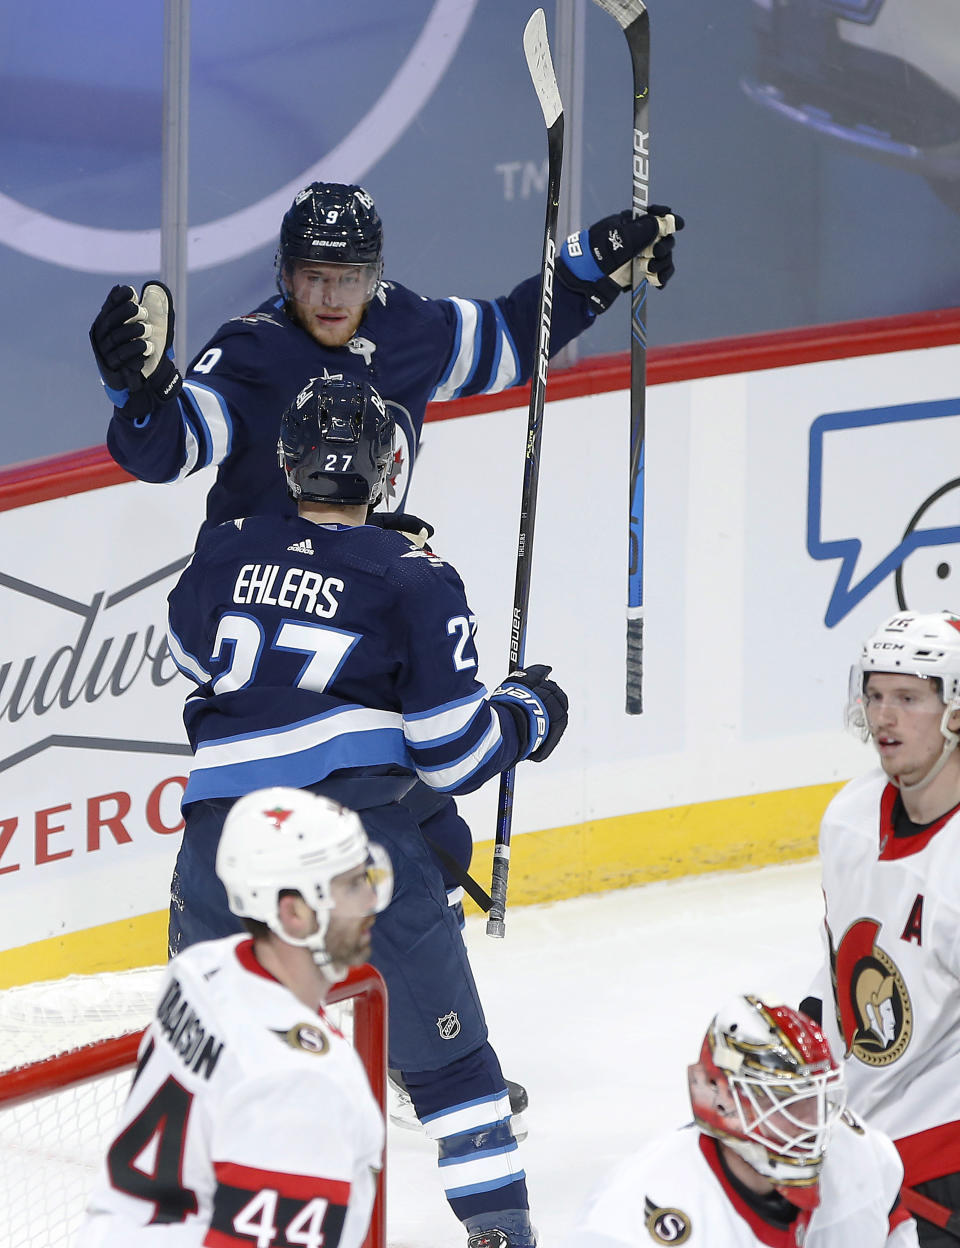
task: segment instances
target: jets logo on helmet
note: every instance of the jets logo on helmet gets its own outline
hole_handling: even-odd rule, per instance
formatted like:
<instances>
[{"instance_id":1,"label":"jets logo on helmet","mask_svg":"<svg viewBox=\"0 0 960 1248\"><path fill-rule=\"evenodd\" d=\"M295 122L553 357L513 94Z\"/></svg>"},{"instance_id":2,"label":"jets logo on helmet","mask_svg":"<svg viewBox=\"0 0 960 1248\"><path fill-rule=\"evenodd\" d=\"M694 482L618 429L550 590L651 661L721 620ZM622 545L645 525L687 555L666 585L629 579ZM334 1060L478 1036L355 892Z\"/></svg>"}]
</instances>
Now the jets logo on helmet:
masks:
<instances>
[{"instance_id":1,"label":"jets logo on helmet","mask_svg":"<svg viewBox=\"0 0 960 1248\"><path fill-rule=\"evenodd\" d=\"M277 806L272 809L263 812L268 819L272 820L276 828L280 829L285 821L293 814L292 810Z\"/></svg>"}]
</instances>

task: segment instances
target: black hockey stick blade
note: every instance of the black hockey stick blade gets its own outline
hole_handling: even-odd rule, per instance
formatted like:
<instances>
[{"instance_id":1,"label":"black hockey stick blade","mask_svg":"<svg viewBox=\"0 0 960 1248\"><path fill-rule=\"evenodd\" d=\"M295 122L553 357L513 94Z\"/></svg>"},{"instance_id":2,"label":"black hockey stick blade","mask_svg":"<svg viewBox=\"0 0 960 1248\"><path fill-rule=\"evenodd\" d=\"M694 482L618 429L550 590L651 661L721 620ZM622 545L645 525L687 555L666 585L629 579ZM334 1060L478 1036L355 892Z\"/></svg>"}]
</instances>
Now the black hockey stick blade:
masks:
<instances>
[{"instance_id":1,"label":"black hockey stick blade","mask_svg":"<svg viewBox=\"0 0 960 1248\"><path fill-rule=\"evenodd\" d=\"M510 637L509 672L523 665L524 660L539 469L542 422L550 352L550 337L563 139L563 111L550 52L543 9L537 9L527 23L523 39L528 68L541 105L548 133L548 184L538 310L538 330L531 387L520 514L514 600ZM504 938L513 804L514 772L512 768L501 774L491 888L491 905L486 925L488 936Z\"/></svg>"},{"instance_id":2,"label":"black hockey stick blade","mask_svg":"<svg viewBox=\"0 0 960 1248\"><path fill-rule=\"evenodd\" d=\"M643 581L645 442L646 352L647 344L646 311L647 281L639 259L634 258L632 273L631 314L631 350L628 587L626 621L625 707L627 714L635 715L643 712L643 656L644 592ZM645 212L649 203L649 17L644 0L595 0L599 7L615 19L624 31L631 57L633 81L632 207L635 216Z\"/></svg>"}]
</instances>

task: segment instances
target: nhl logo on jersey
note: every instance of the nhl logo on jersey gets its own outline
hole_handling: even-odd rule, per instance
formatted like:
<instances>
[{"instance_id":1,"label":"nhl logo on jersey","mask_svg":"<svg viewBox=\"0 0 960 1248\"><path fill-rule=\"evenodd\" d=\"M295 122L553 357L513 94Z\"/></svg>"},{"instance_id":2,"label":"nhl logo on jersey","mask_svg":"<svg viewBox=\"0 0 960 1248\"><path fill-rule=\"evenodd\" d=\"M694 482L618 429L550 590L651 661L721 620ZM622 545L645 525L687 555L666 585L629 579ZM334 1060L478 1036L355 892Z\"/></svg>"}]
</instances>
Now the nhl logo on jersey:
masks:
<instances>
[{"instance_id":1,"label":"nhl logo on jersey","mask_svg":"<svg viewBox=\"0 0 960 1248\"><path fill-rule=\"evenodd\" d=\"M460 1021L456 1012L452 1011L436 1020L438 1029L441 1039L448 1040L453 1039L460 1034L461 1026Z\"/></svg>"},{"instance_id":2,"label":"nhl logo on jersey","mask_svg":"<svg viewBox=\"0 0 960 1248\"><path fill-rule=\"evenodd\" d=\"M887 953L876 942L881 925L872 919L861 919L850 925L841 940L832 959L839 1026L845 1042L845 1056L853 1056L866 1065L876 1067L885 1066L899 1059L909 1044L913 1027L913 1013L909 995L901 972Z\"/></svg>"},{"instance_id":3,"label":"nhl logo on jersey","mask_svg":"<svg viewBox=\"0 0 960 1248\"><path fill-rule=\"evenodd\" d=\"M330 1041L326 1034L314 1025L309 1023L296 1024L285 1032L277 1032L291 1047L313 1055L322 1055L328 1052L330 1047Z\"/></svg>"},{"instance_id":4,"label":"nhl logo on jersey","mask_svg":"<svg viewBox=\"0 0 960 1248\"><path fill-rule=\"evenodd\" d=\"M688 1215L676 1208L658 1206L648 1197L645 1201L645 1226L652 1240L659 1244L677 1245L687 1242L692 1232L692 1222Z\"/></svg>"}]
</instances>

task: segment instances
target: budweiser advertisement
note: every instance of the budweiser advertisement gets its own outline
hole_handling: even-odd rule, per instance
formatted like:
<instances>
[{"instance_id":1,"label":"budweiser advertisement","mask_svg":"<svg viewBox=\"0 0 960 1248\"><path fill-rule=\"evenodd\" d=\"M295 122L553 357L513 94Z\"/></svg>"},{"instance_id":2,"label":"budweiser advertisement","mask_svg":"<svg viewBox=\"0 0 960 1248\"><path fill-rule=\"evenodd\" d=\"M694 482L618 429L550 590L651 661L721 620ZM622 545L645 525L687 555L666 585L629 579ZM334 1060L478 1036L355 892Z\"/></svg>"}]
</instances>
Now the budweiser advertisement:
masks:
<instances>
[{"instance_id":1,"label":"budweiser advertisement","mask_svg":"<svg viewBox=\"0 0 960 1248\"><path fill-rule=\"evenodd\" d=\"M131 482L0 513L0 600L4 622L0 686L0 951L166 908L170 874L182 826L180 802L191 758L180 715L188 684L172 663L166 643L166 596L191 554L209 479L205 473L177 488L175 507L166 488Z\"/></svg>"}]
</instances>

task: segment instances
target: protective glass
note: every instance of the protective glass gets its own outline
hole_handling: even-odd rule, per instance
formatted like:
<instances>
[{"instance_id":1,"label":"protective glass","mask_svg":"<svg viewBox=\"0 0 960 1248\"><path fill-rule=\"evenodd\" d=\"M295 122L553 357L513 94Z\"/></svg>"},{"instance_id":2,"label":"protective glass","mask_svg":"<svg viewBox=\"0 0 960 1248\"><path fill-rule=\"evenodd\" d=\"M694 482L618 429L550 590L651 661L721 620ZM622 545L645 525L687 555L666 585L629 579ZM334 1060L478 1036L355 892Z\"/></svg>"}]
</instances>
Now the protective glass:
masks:
<instances>
[{"instance_id":1,"label":"protective glass","mask_svg":"<svg viewBox=\"0 0 960 1248\"><path fill-rule=\"evenodd\" d=\"M944 704L940 695L938 680L909 673L911 679L896 683L888 688L880 688L875 680L865 689L868 677L875 673L865 672L860 664L854 664L849 672L846 718L847 725L867 739L877 718L885 708L893 708L898 714L941 717L944 712ZM883 676L892 676L892 673L877 673Z\"/></svg>"},{"instance_id":2,"label":"protective glass","mask_svg":"<svg viewBox=\"0 0 960 1248\"><path fill-rule=\"evenodd\" d=\"M381 265L376 263L362 264L314 263L294 261L287 283L289 294L297 303L316 308L356 307L367 303L374 296L380 277Z\"/></svg>"}]
</instances>

